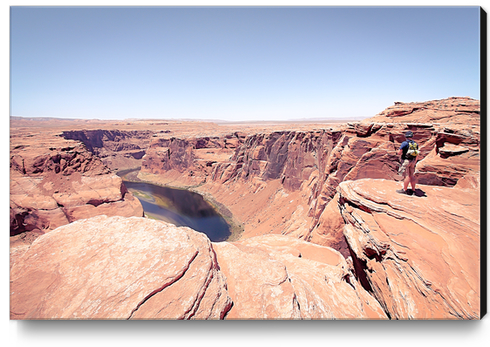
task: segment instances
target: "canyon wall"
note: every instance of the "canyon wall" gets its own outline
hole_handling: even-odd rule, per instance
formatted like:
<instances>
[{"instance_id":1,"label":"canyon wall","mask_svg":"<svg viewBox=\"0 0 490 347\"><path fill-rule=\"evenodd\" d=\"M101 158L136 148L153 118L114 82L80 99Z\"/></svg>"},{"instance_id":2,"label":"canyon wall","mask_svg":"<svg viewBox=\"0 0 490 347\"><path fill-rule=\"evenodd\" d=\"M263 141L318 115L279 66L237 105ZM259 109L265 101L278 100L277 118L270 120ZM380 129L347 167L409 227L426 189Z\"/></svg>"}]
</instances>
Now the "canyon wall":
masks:
<instances>
[{"instance_id":1,"label":"canyon wall","mask_svg":"<svg viewBox=\"0 0 490 347\"><path fill-rule=\"evenodd\" d=\"M64 138L82 142L88 150L101 160L104 164L113 170L121 170L135 168L141 166L141 160L150 142L150 138L155 132L151 130L108 130L98 129L96 130L77 130L63 131L61 135Z\"/></svg>"},{"instance_id":2,"label":"canyon wall","mask_svg":"<svg viewBox=\"0 0 490 347\"><path fill-rule=\"evenodd\" d=\"M143 212L141 204L125 187L121 179L109 169L80 142L67 140L52 134L42 134L30 133L11 137L10 166L10 217L11 257L15 257L18 251L22 251L39 235L76 220L99 215L142 216Z\"/></svg>"},{"instance_id":3,"label":"canyon wall","mask_svg":"<svg viewBox=\"0 0 490 347\"><path fill-rule=\"evenodd\" d=\"M220 137L216 136L212 137L207 136L203 137L170 137L163 134L155 134L152 138L148 149L142 161L141 172L157 175L168 176L170 181L174 177L183 184L192 185L198 185L207 180L211 176L213 167L218 163L225 161L235 152L239 144L243 142L245 135L238 132Z\"/></svg>"},{"instance_id":4,"label":"canyon wall","mask_svg":"<svg viewBox=\"0 0 490 347\"><path fill-rule=\"evenodd\" d=\"M63 133L62 137L73 137L76 141L57 136L45 141L40 136L11 138L11 231L52 229L11 257L11 319L438 319L479 319L483 313L480 308L480 147L479 102L468 98L451 98L420 103L398 103L369 120L326 127L252 131L187 132L180 135L163 131L135 140L140 149L122 144L134 141L118 133ZM141 206L124 188L119 178L93 154L105 152L111 158L111 152L144 151L138 178L160 184L189 188L202 194L215 204L225 206L243 228L243 233L225 242L213 243L204 235L189 229L134 216L142 213ZM402 186L397 171L400 164L397 152L407 130L411 130L420 148L416 173L418 188L412 196L395 193ZM117 205L117 214L106 213Z\"/></svg>"},{"instance_id":5,"label":"canyon wall","mask_svg":"<svg viewBox=\"0 0 490 347\"><path fill-rule=\"evenodd\" d=\"M460 110L460 103L476 104L474 100L463 98L437 102L446 115L451 114L457 118L460 113L474 120L464 126L450 122L451 118L437 118L447 123L402 123L403 116L414 112L397 113L397 123L372 122L367 121L345 124L332 128L304 131L275 131L250 134L246 136L236 133L223 137L170 137L162 134L152 137L150 145L143 159L140 178L162 184L190 187L228 207L244 226L243 238L267 234L286 234L323 245L334 247L347 256L347 248L342 233L343 224L335 206L337 189L341 182L366 178L400 181L397 173L400 163L397 152L407 130L414 132L414 139L420 146L416 175L418 184L448 187L455 186L461 179L474 188L479 188L480 146L479 126L473 125L479 118L479 109ZM373 118L381 121L380 115ZM410 109L417 108L410 104Z\"/></svg>"}]
</instances>

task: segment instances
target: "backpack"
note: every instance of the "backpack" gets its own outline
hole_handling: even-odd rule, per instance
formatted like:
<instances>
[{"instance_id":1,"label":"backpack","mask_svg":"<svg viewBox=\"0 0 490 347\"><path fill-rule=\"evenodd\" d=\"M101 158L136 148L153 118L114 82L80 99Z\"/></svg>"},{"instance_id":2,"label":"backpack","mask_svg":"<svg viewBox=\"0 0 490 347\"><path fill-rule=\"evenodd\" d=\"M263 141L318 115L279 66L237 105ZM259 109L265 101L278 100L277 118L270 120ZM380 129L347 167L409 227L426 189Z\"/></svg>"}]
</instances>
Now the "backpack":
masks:
<instances>
[{"instance_id":1,"label":"backpack","mask_svg":"<svg viewBox=\"0 0 490 347\"><path fill-rule=\"evenodd\" d=\"M414 141L410 141L409 143L409 147L406 154L409 157L415 157L419 154L418 145Z\"/></svg>"}]
</instances>

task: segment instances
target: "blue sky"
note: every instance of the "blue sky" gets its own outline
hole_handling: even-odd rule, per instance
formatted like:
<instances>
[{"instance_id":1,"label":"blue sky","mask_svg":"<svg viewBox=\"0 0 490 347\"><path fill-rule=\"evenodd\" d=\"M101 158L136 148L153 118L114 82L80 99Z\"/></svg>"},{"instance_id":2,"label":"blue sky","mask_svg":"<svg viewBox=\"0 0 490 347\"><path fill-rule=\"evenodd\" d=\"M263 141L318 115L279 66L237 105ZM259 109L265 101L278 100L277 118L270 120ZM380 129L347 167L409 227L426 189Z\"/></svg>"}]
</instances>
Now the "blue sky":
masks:
<instances>
[{"instance_id":1,"label":"blue sky","mask_svg":"<svg viewBox=\"0 0 490 347\"><path fill-rule=\"evenodd\" d=\"M309 118L364 118L373 116L397 101L407 102L432 100L455 96L468 96L480 100L479 7L39 7L10 7L10 114L14 116L115 119L132 118L254 120L283 120Z\"/></svg>"}]
</instances>

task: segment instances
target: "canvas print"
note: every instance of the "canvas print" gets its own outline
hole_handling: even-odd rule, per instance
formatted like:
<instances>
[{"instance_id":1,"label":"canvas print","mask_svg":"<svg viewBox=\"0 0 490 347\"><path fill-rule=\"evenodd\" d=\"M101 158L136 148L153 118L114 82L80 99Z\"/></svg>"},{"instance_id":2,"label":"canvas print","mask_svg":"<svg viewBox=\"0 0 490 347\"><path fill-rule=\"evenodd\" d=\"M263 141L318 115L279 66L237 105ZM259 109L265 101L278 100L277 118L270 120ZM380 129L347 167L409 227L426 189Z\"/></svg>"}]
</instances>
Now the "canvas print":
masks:
<instances>
[{"instance_id":1,"label":"canvas print","mask_svg":"<svg viewBox=\"0 0 490 347\"><path fill-rule=\"evenodd\" d=\"M481 26L487 14L479 7L78 7L41 7L15 6L10 8L10 285L10 320L479 320L485 314L481 259L486 248L481 238Z\"/></svg>"}]
</instances>

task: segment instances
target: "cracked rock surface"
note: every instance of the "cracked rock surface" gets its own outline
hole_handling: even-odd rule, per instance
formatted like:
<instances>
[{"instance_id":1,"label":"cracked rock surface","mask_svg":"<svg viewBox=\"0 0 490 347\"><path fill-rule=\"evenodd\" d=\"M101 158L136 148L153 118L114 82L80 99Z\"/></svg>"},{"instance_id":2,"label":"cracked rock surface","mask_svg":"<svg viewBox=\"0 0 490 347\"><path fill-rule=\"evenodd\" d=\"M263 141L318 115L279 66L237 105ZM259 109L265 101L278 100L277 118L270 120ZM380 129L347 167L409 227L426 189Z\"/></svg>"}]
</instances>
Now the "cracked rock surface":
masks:
<instances>
[{"instance_id":1,"label":"cracked rock surface","mask_svg":"<svg viewBox=\"0 0 490 347\"><path fill-rule=\"evenodd\" d=\"M98 216L93 218L78 221L59 228L36 239L18 262L12 267L11 274L10 302L12 319L190 319L221 319L232 305L225 287L224 277L219 270L209 239L205 235L184 227L177 227L163 222L137 217L130 218Z\"/></svg>"},{"instance_id":2,"label":"cracked rock surface","mask_svg":"<svg viewBox=\"0 0 490 347\"><path fill-rule=\"evenodd\" d=\"M288 236L268 235L235 242L212 243L205 235L185 227L176 227L168 223L137 217L114 217L99 216L77 221L38 237L12 268L10 293L11 319L370 319L388 319L382 307L355 279L352 268L339 252L327 247L316 245Z\"/></svg>"}]
</instances>

